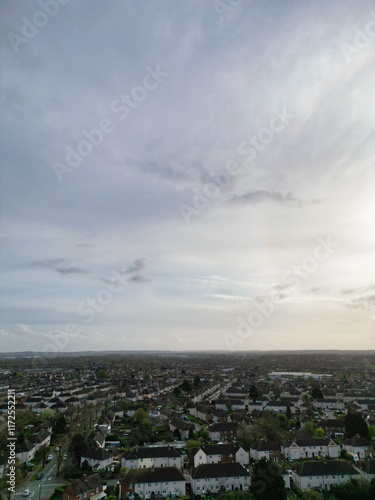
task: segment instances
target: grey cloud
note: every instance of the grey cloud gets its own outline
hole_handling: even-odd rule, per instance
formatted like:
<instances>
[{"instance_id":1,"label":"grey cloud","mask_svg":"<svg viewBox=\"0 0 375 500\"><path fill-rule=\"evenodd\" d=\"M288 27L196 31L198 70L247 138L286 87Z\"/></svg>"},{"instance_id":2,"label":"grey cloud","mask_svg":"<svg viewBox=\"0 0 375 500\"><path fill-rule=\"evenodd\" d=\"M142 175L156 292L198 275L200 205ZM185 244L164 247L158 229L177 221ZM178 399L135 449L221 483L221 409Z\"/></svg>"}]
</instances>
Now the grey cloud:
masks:
<instances>
[{"instance_id":1,"label":"grey cloud","mask_svg":"<svg viewBox=\"0 0 375 500\"><path fill-rule=\"evenodd\" d=\"M342 289L340 293L344 295L358 294L365 293L370 291L375 290L375 284L371 284L365 287L355 288L348 288Z\"/></svg>"},{"instance_id":2,"label":"grey cloud","mask_svg":"<svg viewBox=\"0 0 375 500\"><path fill-rule=\"evenodd\" d=\"M278 191L258 190L256 191L248 192L241 195L237 195L231 198L229 201L231 203L247 205L245 204L254 205L269 201L279 204L290 206L300 207L308 205L314 205L319 203L323 200L305 200L301 198L295 197L292 192L284 193Z\"/></svg>"},{"instance_id":3,"label":"grey cloud","mask_svg":"<svg viewBox=\"0 0 375 500\"><path fill-rule=\"evenodd\" d=\"M34 261L30 263L30 267L35 267L46 268L56 272L62 275L86 275L88 274L86 270L82 268L68 265L66 259L62 258L55 259L45 259Z\"/></svg>"},{"instance_id":4,"label":"grey cloud","mask_svg":"<svg viewBox=\"0 0 375 500\"><path fill-rule=\"evenodd\" d=\"M371 294L369 295L365 295L360 297L356 299L352 299L347 305L348 308L355 309L359 309L373 311L375 312L375 294Z\"/></svg>"}]
</instances>

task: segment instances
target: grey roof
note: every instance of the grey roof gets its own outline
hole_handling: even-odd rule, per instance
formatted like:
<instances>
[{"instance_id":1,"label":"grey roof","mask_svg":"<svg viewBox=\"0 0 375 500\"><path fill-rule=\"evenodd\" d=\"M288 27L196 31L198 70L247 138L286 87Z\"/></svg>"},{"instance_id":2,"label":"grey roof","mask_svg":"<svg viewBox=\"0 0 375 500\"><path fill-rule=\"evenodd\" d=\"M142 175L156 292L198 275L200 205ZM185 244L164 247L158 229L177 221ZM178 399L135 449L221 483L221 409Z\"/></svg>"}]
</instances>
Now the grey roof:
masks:
<instances>
[{"instance_id":1,"label":"grey roof","mask_svg":"<svg viewBox=\"0 0 375 500\"><path fill-rule=\"evenodd\" d=\"M240 464L236 462L228 462L230 463L207 464L202 464L197 467L194 471L192 475L192 479L209 478L224 477L228 477L241 476L242 477L250 475L248 471Z\"/></svg>"},{"instance_id":2,"label":"grey roof","mask_svg":"<svg viewBox=\"0 0 375 500\"><path fill-rule=\"evenodd\" d=\"M296 471L299 476L310 476L331 475L357 475L361 474L348 462L343 460L332 460L324 462L325 461L319 461L305 462L298 466Z\"/></svg>"},{"instance_id":3,"label":"grey roof","mask_svg":"<svg viewBox=\"0 0 375 500\"><path fill-rule=\"evenodd\" d=\"M147 458L170 457L181 457L182 453L175 448L171 446L164 446L162 447L139 447L132 450L124 454L123 457L127 460L142 458Z\"/></svg>"},{"instance_id":4,"label":"grey roof","mask_svg":"<svg viewBox=\"0 0 375 500\"><path fill-rule=\"evenodd\" d=\"M185 481L184 477L179 470L175 467L161 467L159 468L150 468L132 469L128 471L122 476L121 480L121 484L140 483L174 481Z\"/></svg>"}]
</instances>

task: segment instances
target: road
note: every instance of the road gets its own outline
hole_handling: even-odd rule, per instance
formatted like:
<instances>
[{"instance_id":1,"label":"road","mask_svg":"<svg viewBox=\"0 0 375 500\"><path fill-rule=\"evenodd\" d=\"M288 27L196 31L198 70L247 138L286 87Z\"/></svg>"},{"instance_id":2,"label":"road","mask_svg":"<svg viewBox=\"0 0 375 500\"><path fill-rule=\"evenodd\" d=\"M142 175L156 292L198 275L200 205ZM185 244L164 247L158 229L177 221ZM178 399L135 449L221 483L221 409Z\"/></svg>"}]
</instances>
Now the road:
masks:
<instances>
[{"instance_id":1,"label":"road","mask_svg":"<svg viewBox=\"0 0 375 500\"><path fill-rule=\"evenodd\" d=\"M17 488L14 498L20 498L23 496L23 492L27 489L31 490L30 491L30 496L27 498L31 498L34 500L39 500L39 494L41 500L47 500L52 494L57 486L64 484L66 484L56 479L57 463L57 458L55 454L53 458L45 467L43 473L43 478L40 480L31 481L29 480L22 484L23 487ZM33 472L30 477L30 478L34 476Z\"/></svg>"}]
</instances>

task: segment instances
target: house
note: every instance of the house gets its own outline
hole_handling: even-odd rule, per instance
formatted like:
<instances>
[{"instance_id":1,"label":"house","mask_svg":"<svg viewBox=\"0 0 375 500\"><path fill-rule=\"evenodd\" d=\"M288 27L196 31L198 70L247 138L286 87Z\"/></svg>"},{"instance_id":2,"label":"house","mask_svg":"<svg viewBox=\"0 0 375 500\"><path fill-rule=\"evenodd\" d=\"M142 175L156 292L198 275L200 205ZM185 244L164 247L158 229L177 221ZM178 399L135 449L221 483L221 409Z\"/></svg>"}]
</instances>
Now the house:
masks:
<instances>
[{"instance_id":1,"label":"house","mask_svg":"<svg viewBox=\"0 0 375 500\"><path fill-rule=\"evenodd\" d=\"M242 465L249 465L249 453L240 446L236 444L213 444L201 447L194 455L194 468L201 464L220 463L236 462Z\"/></svg>"},{"instance_id":2,"label":"house","mask_svg":"<svg viewBox=\"0 0 375 500\"><path fill-rule=\"evenodd\" d=\"M178 431L182 440L186 440L189 438L189 434L193 432L194 432L194 425L183 420L177 417L172 417L172 418L169 423L169 430L172 432Z\"/></svg>"},{"instance_id":3,"label":"house","mask_svg":"<svg viewBox=\"0 0 375 500\"><path fill-rule=\"evenodd\" d=\"M95 474L87 477L85 474L81 479L77 479L67 486L62 495L62 500L85 500L91 498L94 500L98 500L102 498L106 497L106 487L103 483L102 477L98 474Z\"/></svg>"},{"instance_id":4,"label":"house","mask_svg":"<svg viewBox=\"0 0 375 500\"><path fill-rule=\"evenodd\" d=\"M35 450L38 450L43 446L49 447L51 440L51 434L47 429L43 429L35 435Z\"/></svg>"},{"instance_id":5,"label":"house","mask_svg":"<svg viewBox=\"0 0 375 500\"><path fill-rule=\"evenodd\" d=\"M250 457L254 460L259 460L263 458L276 462L280 460L280 446L273 442L262 440L260 440L250 447Z\"/></svg>"},{"instance_id":6,"label":"house","mask_svg":"<svg viewBox=\"0 0 375 500\"><path fill-rule=\"evenodd\" d=\"M314 406L319 409L328 410L341 410L341 411L345 410L345 404L341 401L335 398L326 398L322 399L315 399L313 402Z\"/></svg>"},{"instance_id":7,"label":"house","mask_svg":"<svg viewBox=\"0 0 375 500\"><path fill-rule=\"evenodd\" d=\"M34 457L36 450L36 446L28 441L24 441L23 443L16 445L15 451L15 455L17 459L24 463L30 462Z\"/></svg>"},{"instance_id":8,"label":"house","mask_svg":"<svg viewBox=\"0 0 375 500\"><path fill-rule=\"evenodd\" d=\"M157 447L136 447L132 450L124 454L121 461L121 466L131 469L146 468L153 468L172 467L183 468L184 462L184 457L181 451L171 446L159 446Z\"/></svg>"},{"instance_id":9,"label":"house","mask_svg":"<svg viewBox=\"0 0 375 500\"><path fill-rule=\"evenodd\" d=\"M194 495L203 494L207 493L209 491L212 493L216 493L220 490L247 490L250 485L250 474L241 464L234 462L229 463L221 463L201 464L195 469L191 477L192 477L191 487Z\"/></svg>"},{"instance_id":10,"label":"house","mask_svg":"<svg viewBox=\"0 0 375 500\"><path fill-rule=\"evenodd\" d=\"M239 424L236 422L225 422L221 423L215 423L210 426L208 430L211 441L225 441L234 439L236 437Z\"/></svg>"},{"instance_id":11,"label":"house","mask_svg":"<svg viewBox=\"0 0 375 500\"><path fill-rule=\"evenodd\" d=\"M337 419L325 419L323 420L322 420L318 423L318 427L323 428L324 431L326 435L331 435L336 438L342 438L344 437L345 427L343 420Z\"/></svg>"},{"instance_id":12,"label":"house","mask_svg":"<svg viewBox=\"0 0 375 500\"><path fill-rule=\"evenodd\" d=\"M373 458L374 454L374 448L371 442L361 436L357 435L343 441L342 448L353 455L358 455L359 458Z\"/></svg>"},{"instance_id":13,"label":"house","mask_svg":"<svg viewBox=\"0 0 375 500\"><path fill-rule=\"evenodd\" d=\"M295 414L295 412L296 412L294 403L290 401L269 401L264 408L264 411L272 411L276 413L282 413L286 414L289 408L291 412L291 414Z\"/></svg>"},{"instance_id":14,"label":"house","mask_svg":"<svg viewBox=\"0 0 375 500\"><path fill-rule=\"evenodd\" d=\"M81 467L84 462L87 461L88 467L92 467L96 471L100 469L110 470L113 462L113 455L103 448L91 448L83 453L81 457Z\"/></svg>"},{"instance_id":15,"label":"house","mask_svg":"<svg viewBox=\"0 0 375 500\"><path fill-rule=\"evenodd\" d=\"M365 460L363 464L363 474L367 480L368 479L370 482L374 477L375 479L375 460Z\"/></svg>"},{"instance_id":16,"label":"house","mask_svg":"<svg viewBox=\"0 0 375 500\"><path fill-rule=\"evenodd\" d=\"M340 451L340 446L331 439L319 438L307 438L299 439L299 438L294 441L285 443L281 447L281 451L285 458L290 458L294 460L305 458L327 457L334 458L338 458Z\"/></svg>"},{"instance_id":17,"label":"house","mask_svg":"<svg viewBox=\"0 0 375 500\"><path fill-rule=\"evenodd\" d=\"M133 469L126 472L122 477L120 481L119 494L120 499L125 499L132 495L139 495L141 498L148 499L155 496L169 497L174 496L180 497L185 496L186 484L186 480L179 470L175 467L165 467L161 468L151 468Z\"/></svg>"},{"instance_id":18,"label":"house","mask_svg":"<svg viewBox=\"0 0 375 500\"><path fill-rule=\"evenodd\" d=\"M360 474L349 462L341 460L334 460L332 461L317 461L305 462L299 465L296 465L295 470L292 471L292 480L297 487L302 490L313 488L318 488L324 490L329 490L332 485L345 483L353 477L358 477Z\"/></svg>"}]
</instances>

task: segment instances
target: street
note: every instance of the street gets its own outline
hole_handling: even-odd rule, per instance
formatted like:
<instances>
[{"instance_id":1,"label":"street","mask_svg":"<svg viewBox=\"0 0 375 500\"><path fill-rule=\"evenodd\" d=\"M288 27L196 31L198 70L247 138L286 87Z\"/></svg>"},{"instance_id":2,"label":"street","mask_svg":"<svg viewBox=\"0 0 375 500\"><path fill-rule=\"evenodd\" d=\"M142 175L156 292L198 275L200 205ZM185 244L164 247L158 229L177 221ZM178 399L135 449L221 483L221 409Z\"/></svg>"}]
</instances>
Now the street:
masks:
<instances>
[{"instance_id":1,"label":"street","mask_svg":"<svg viewBox=\"0 0 375 500\"><path fill-rule=\"evenodd\" d=\"M30 495L26 498L31 498L35 500L41 499L42 500L47 500L51 495L54 491L56 487L66 483L61 482L56 480L57 462L57 457L58 456L54 455L53 459L46 465L43 471L43 476L41 480L37 480L31 481L29 480L24 482L21 487L17 488L16 493L13 497L15 498L19 498L23 496L23 492L27 489L31 490L30 491ZM34 476L34 472L30 475L30 479Z\"/></svg>"}]
</instances>

